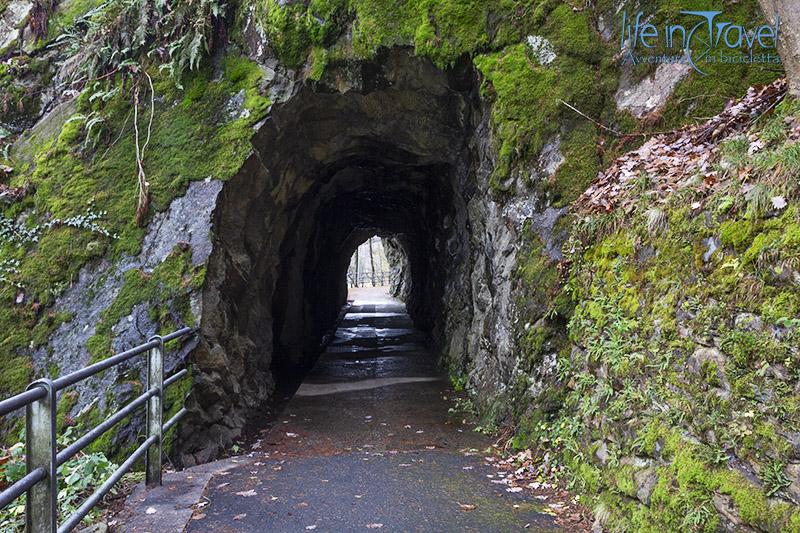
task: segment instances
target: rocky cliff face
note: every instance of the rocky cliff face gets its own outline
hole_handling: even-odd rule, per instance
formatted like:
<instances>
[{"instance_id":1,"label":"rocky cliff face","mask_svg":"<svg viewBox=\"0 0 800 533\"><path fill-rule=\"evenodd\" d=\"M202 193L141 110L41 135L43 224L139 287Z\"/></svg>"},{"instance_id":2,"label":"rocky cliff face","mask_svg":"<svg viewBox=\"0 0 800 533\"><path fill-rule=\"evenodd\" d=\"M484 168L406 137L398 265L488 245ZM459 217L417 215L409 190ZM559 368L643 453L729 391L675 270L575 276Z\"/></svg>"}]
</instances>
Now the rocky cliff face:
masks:
<instances>
[{"instance_id":1,"label":"rocky cliff face","mask_svg":"<svg viewBox=\"0 0 800 533\"><path fill-rule=\"evenodd\" d=\"M790 91L796 96L800 96L800 37L798 37L798 28L800 28L800 14L792 2L785 0L760 0L759 2L766 16L771 23L778 22L784 30L778 45L782 60L790 86Z\"/></svg>"},{"instance_id":2,"label":"rocky cliff face","mask_svg":"<svg viewBox=\"0 0 800 533\"><path fill-rule=\"evenodd\" d=\"M181 325L200 325L199 338L170 349L168 369L188 366L192 377L169 397L174 410L188 393L189 420L180 428L173 455L187 465L220 457L311 364L344 303L347 262L355 245L374 233L393 237L401 288L415 322L429 333L455 383L468 389L489 423L515 428L515 444L540 450L544 474L570 476L607 526L619 529L760 528L800 527L787 502L798 503L797 404L797 211L796 102L782 99L780 86L742 106L734 121L715 123L713 135L662 150L665 140L642 144L653 135L716 114L751 85L771 82L782 73L771 65L710 65L705 77L683 65L630 65L620 49L620 11L645 9L655 22L679 15L670 6L600 2L584 9L560 2L386 2L377 0L282 2L266 1L205 18L210 55L175 77L147 60L81 78L73 50L50 46L57 32L105 25L122 35L135 34L127 17L110 17L105 3L86 20L74 1L45 14L51 28L43 33L26 3L8 3L0 25L2 133L11 142L1 176L0 325L9 334L0 340L0 392L16 393L34 376L68 372ZM134 363L62 397L62 423L86 427L141 389L142 364ZM150 186L144 225L136 225L138 162ZM750 25L762 17L754 1L725 6L730 17ZM119 454L135 439L132 428L97 445ZM174 70L181 62L154 44L154 56ZM679 159L693 149L703 161Z\"/></svg>"}]
</instances>

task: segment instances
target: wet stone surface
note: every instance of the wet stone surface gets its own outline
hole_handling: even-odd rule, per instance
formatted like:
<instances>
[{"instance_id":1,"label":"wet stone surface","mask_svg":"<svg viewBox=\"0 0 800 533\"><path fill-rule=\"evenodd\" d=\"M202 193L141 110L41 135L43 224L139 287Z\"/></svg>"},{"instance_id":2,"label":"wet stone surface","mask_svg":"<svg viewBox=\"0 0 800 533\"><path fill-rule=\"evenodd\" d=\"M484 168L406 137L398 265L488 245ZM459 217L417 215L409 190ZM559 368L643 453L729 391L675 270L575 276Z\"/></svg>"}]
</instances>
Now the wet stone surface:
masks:
<instances>
[{"instance_id":1,"label":"wet stone surface","mask_svg":"<svg viewBox=\"0 0 800 533\"><path fill-rule=\"evenodd\" d=\"M459 416L449 412L454 394L436 366L436 358L425 348L423 335L414 328L402 304L377 291L366 291L353 304L330 345L272 427L262 432L252 451L239 465L212 478L207 486L206 503L197 508L186 532L343 531L533 531L556 530L551 517L536 511L538 507L521 493L508 493L505 485L496 482L494 469L483 462L481 452L491 445L491 440L472 431Z\"/></svg>"}]
</instances>

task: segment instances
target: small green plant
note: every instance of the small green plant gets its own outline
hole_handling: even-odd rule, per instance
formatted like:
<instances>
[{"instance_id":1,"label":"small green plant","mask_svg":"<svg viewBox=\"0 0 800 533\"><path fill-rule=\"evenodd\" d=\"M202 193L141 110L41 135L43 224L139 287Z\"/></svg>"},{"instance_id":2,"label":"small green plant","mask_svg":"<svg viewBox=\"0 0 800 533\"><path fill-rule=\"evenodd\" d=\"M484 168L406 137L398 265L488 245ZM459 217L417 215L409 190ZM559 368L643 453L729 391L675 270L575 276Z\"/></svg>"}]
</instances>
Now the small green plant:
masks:
<instances>
[{"instance_id":1,"label":"small green plant","mask_svg":"<svg viewBox=\"0 0 800 533\"><path fill-rule=\"evenodd\" d=\"M0 259L0 286L5 285L10 285L21 289L21 285L15 278L19 273L19 268L20 264L19 260L13 259Z\"/></svg>"},{"instance_id":2,"label":"small green plant","mask_svg":"<svg viewBox=\"0 0 800 533\"><path fill-rule=\"evenodd\" d=\"M653 181L649 174L642 170L637 177L634 182L635 188L639 194L644 194L652 187Z\"/></svg>"},{"instance_id":3,"label":"small green plant","mask_svg":"<svg viewBox=\"0 0 800 533\"><path fill-rule=\"evenodd\" d=\"M452 375L451 378L451 385L455 392L463 392L465 389L468 381L468 377L463 375Z\"/></svg>"},{"instance_id":4,"label":"small green plant","mask_svg":"<svg viewBox=\"0 0 800 533\"><path fill-rule=\"evenodd\" d=\"M498 430L497 426L492 423L489 423L485 425L480 425L475 427L474 430L476 432L483 435L492 436L496 434Z\"/></svg>"},{"instance_id":5,"label":"small green plant","mask_svg":"<svg viewBox=\"0 0 800 533\"><path fill-rule=\"evenodd\" d=\"M706 462L717 466L721 466L727 464L730 458L729 454L719 445L713 445L701 448L701 453L702 459Z\"/></svg>"},{"instance_id":6,"label":"small green plant","mask_svg":"<svg viewBox=\"0 0 800 533\"><path fill-rule=\"evenodd\" d=\"M99 221L106 217L106 211L95 212L91 203L84 214L70 217L63 219L56 218L39 225L31 226L17 223L13 220L0 215L0 242L5 241L12 243L20 247L38 243L41 237L46 231L58 227L70 227L84 230L111 238L117 238L117 234L112 234L109 230L100 225Z\"/></svg>"},{"instance_id":7,"label":"small green plant","mask_svg":"<svg viewBox=\"0 0 800 533\"><path fill-rule=\"evenodd\" d=\"M666 232L669 226L667 215L663 210L656 208L649 208L645 214L647 222L646 221L648 232L653 236Z\"/></svg>"},{"instance_id":8,"label":"small green plant","mask_svg":"<svg viewBox=\"0 0 800 533\"><path fill-rule=\"evenodd\" d=\"M702 530L704 525L711 519L714 514L709 505L703 505L688 509L683 521L682 526L688 530L693 531Z\"/></svg>"},{"instance_id":9,"label":"small green plant","mask_svg":"<svg viewBox=\"0 0 800 533\"><path fill-rule=\"evenodd\" d=\"M771 195L769 190L764 184L755 184L746 195L747 203L747 216L753 220L761 219L771 207Z\"/></svg>"},{"instance_id":10,"label":"small green plant","mask_svg":"<svg viewBox=\"0 0 800 533\"><path fill-rule=\"evenodd\" d=\"M460 413L464 413L468 414L472 416L477 416L477 410L473 402L470 398L463 398L459 397L454 399L454 406L449 409L450 414Z\"/></svg>"},{"instance_id":11,"label":"small green plant","mask_svg":"<svg viewBox=\"0 0 800 533\"><path fill-rule=\"evenodd\" d=\"M738 136L726 141L721 144L720 151L724 163L733 168L738 169L744 166L748 163L748 152L750 144L747 138L743 136Z\"/></svg>"},{"instance_id":12,"label":"small green plant","mask_svg":"<svg viewBox=\"0 0 800 533\"><path fill-rule=\"evenodd\" d=\"M117 466L101 453L81 453L58 468L58 511L61 520L74 513L86 497L98 487L116 470ZM25 474L25 445L20 441L9 448L0 450L0 456L6 457L6 462L0 468L0 481L9 485L21 479ZM0 532L22 532L25 526L25 494L8 506L0 510ZM73 427L69 427L59 439L59 447L63 448L75 440L72 435ZM97 517L98 511L94 509L83 522L90 523Z\"/></svg>"},{"instance_id":13,"label":"small green plant","mask_svg":"<svg viewBox=\"0 0 800 533\"><path fill-rule=\"evenodd\" d=\"M790 485L790 481L786 476L784 471L785 467L785 463L775 460L767 464L761 473L761 477L767 489L767 495L772 496L784 488Z\"/></svg>"}]
</instances>

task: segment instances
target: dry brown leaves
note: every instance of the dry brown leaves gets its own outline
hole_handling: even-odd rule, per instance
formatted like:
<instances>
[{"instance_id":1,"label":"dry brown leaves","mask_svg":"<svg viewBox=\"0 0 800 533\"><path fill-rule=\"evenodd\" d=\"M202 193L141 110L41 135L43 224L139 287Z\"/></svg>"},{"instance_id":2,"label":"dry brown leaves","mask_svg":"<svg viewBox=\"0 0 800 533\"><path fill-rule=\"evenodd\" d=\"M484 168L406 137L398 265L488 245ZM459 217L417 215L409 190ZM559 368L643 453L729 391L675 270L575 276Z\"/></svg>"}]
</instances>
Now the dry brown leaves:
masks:
<instances>
[{"instance_id":1,"label":"dry brown leaves","mask_svg":"<svg viewBox=\"0 0 800 533\"><path fill-rule=\"evenodd\" d=\"M698 176L702 178L700 189L712 189L720 178L712 165L716 158L720 142L726 138L744 132L757 118L771 109L783 98L787 89L786 79L781 79L760 88L750 87L746 96L737 102L730 102L724 111L706 122L652 138L638 149L627 153L620 157L607 169L601 172L590 187L577 199L574 209L580 213L587 214L612 211L620 207L630 212L637 196L631 192L642 172L651 179L659 201L663 201L671 192L694 183Z\"/></svg>"},{"instance_id":2,"label":"dry brown leaves","mask_svg":"<svg viewBox=\"0 0 800 533\"><path fill-rule=\"evenodd\" d=\"M525 491L531 494L542 506L542 512L552 515L556 524L568 531L591 531L593 520L591 511L583 506L577 501L576 497L554 481L542 481L542 471L541 462L535 459L530 449L501 459L490 457L485 458L488 465L496 469L496 478L492 482L506 485L507 492L518 492Z\"/></svg>"},{"instance_id":3,"label":"dry brown leaves","mask_svg":"<svg viewBox=\"0 0 800 533\"><path fill-rule=\"evenodd\" d=\"M4 184L0 184L0 203L12 203L21 200L28 192L28 187L14 187Z\"/></svg>"}]
</instances>

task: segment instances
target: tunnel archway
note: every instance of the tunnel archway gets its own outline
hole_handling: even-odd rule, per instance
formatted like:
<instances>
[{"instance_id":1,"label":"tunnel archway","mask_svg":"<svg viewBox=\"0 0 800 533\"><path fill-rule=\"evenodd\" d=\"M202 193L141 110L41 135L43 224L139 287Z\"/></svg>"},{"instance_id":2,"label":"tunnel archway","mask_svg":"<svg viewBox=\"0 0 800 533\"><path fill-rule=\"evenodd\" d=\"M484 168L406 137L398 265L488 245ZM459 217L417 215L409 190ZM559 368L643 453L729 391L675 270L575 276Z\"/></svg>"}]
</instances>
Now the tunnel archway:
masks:
<instances>
[{"instance_id":1,"label":"tunnel archway","mask_svg":"<svg viewBox=\"0 0 800 533\"><path fill-rule=\"evenodd\" d=\"M237 176L224 185L213 218L212 238L214 249L209 262L203 298L202 342L194 355L195 384L187 406L194 417L182 433L186 461L202 462L218 455L259 415L279 385L300 379L318 355L326 335L335 325L347 296L346 271L355 247L373 234L390 235L408 262L406 306L417 327L429 334L433 344L443 344L448 312L455 303L444 301L447 285L461 284L463 289L447 292L469 302L471 201L476 189L476 169L481 158L474 131L486 121L478 92L478 77L467 60L445 70L397 48L372 61L337 66L326 83L304 85L285 103L274 106L269 119L253 137L254 154Z\"/></svg>"}]
</instances>

